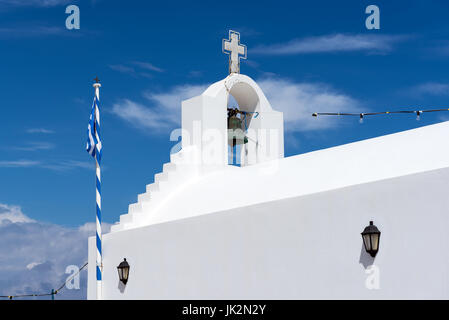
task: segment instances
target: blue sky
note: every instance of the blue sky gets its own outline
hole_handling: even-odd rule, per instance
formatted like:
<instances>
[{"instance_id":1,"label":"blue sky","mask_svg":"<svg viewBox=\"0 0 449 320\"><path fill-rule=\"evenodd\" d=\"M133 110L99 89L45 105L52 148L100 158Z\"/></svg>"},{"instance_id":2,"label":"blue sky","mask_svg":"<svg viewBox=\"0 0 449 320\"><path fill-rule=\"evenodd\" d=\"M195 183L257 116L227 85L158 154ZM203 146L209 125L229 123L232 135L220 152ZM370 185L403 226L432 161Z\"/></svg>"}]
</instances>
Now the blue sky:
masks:
<instances>
[{"instance_id":1,"label":"blue sky","mask_svg":"<svg viewBox=\"0 0 449 320\"><path fill-rule=\"evenodd\" d=\"M288 156L448 120L449 114L425 114L419 122L412 115L368 118L361 126L356 118L337 118L315 119L310 116L312 112L341 111L359 112L449 107L449 3L445 1L246 1L233 5L228 2L195 1L126 1L0 0L0 142L0 222L8 220L7 229L17 223L33 225L38 240L44 229L59 228L83 240L87 230L79 228L95 220L94 163L85 151L86 129L93 96L92 80L97 75L101 80L103 159L103 219L112 224L140 194L168 160L171 147L176 143L169 140L170 131L180 126L180 101L200 93L206 86L227 76L227 57L221 50L221 41L231 29L241 32L241 41L248 46L248 60L242 62L241 72L258 81L274 108L285 113L285 152ZM367 30L365 9L368 4L377 4L381 12L380 30ZM67 30L65 9L71 3L80 7L81 30ZM53 261L52 251L47 251L42 243L42 249L48 257L40 261L28 261L26 254L17 263L26 273L28 263L53 263L61 268L66 260ZM0 266L7 263L6 251L0 254ZM0 290L12 288L0 279ZM78 260L83 260L83 253L78 253Z\"/></svg>"}]
</instances>

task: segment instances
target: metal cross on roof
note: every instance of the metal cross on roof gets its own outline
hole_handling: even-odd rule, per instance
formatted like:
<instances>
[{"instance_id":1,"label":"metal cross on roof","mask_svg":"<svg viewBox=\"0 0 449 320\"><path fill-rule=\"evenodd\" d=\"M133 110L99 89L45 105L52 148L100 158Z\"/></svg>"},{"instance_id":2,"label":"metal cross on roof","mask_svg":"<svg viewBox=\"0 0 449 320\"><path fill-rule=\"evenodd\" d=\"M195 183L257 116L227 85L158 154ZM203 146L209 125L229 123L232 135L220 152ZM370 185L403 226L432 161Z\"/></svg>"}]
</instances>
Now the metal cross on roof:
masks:
<instances>
[{"instance_id":1,"label":"metal cross on roof","mask_svg":"<svg viewBox=\"0 0 449 320\"><path fill-rule=\"evenodd\" d=\"M97 83L101 82L100 81L98 77L98 76L93 80Z\"/></svg>"},{"instance_id":2,"label":"metal cross on roof","mask_svg":"<svg viewBox=\"0 0 449 320\"><path fill-rule=\"evenodd\" d=\"M240 44L240 33L232 30L229 30L229 39L223 39L222 49L224 53L229 55L229 73L240 73L240 59L247 59L247 46Z\"/></svg>"}]
</instances>

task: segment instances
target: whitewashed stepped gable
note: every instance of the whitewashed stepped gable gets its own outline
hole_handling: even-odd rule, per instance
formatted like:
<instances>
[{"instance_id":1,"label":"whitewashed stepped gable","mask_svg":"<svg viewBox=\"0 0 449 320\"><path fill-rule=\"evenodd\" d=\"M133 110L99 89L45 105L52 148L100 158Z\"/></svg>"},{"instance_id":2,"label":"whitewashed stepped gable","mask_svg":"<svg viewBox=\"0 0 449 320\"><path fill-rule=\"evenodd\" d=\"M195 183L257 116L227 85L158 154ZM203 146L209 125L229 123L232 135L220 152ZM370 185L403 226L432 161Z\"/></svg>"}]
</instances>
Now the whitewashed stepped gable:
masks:
<instances>
[{"instance_id":1,"label":"whitewashed stepped gable","mask_svg":"<svg viewBox=\"0 0 449 320\"><path fill-rule=\"evenodd\" d=\"M259 116L249 122L248 127L256 130L261 128L274 129L279 133L275 143L274 153L268 155L257 148L254 142L250 141L247 145L250 155L247 159L242 155L241 161L243 165L250 165L283 157L284 153L283 138L283 117L281 112L274 111L260 88L255 81L247 76L238 74L232 74L226 78L211 85L202 95L183 101L182 106L182 125L192 139L182 138L183 146L180 152L171 156L171 162L164 165L162 172L155 175L154 183L147 185L146 192L138 196L138 202L130 205L127 214L121 215L119 223L112 227L111 231L118 231L148 224L149 216L157 215L166 202L172 199L175 193L185 189L194 183L198 177L215 171L236 169L227 165L228 160L227 123L227 109L229 94L232 94L238 103L241 110L252 112L259 112ZM203 132L208 129L219 129L224 139L213 140L213 145L221 147L222 155L213 165L203 163L204 154L209 152L207 148L212 144L194 139L195 121L201 121L199 137L203 137ZM258 137L252 137L254 141Z\"/></svg>"},{"instance_id":2,"label":"whitewashed stepped gable","mask_svg":"<svg viewBox=\"0 0 449 320\"><path fill-rule=\"evenodd\" d=\"M128 229L132 227L143 218L140 216L143 215L142 211L153 211L153 207L156 208L157 203L162 201L166 195L183 183L183 180L189 180L190 177L195 176L197 171L193 168L185 168L180 172L176 172L177 166L182 167L184 163L188 160L187 156L182 157L181 153L180 153L170 155L171 162L163 165L163 171L155 175L154 183L150 184L146 186L146 192L138 195L138 202L129 205L128 213L121 215L119 223L112 226L111 231L118 231ZM182 153L188 154L188 148Z\"/></svg>"}]
</instances>

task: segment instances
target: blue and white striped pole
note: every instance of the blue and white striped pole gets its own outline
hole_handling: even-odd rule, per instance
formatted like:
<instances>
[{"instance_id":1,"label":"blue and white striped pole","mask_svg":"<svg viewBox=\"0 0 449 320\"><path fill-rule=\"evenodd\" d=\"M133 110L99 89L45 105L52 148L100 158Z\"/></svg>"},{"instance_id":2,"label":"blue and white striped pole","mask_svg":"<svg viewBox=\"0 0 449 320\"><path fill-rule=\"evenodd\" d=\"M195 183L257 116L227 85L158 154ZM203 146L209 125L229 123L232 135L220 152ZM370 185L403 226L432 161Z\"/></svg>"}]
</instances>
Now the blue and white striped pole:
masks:
<instances>
[{"instance_id":1,"label":"blue and white striped pole","mask_svg":"<svg viewBox=\"0 0 449 320\"><path fill-rule=\"evenodd\" d=\"M94 121L95 129L95 135L97 142L95 146L96 178L96 245L97 249L96 262L97 296L97 300L102 300L102 268L103 270L102 261L102 240L101 217L101 166L100 168L101 160L101 151L100 128L100 119L99 102L100 98L99 93L99 89L101 85L98 81L93 85L95 89L95 123Z\"/></svg>"},{"instance_id":2,"label":"blue and white striped pole","mask_svg":"<svg viewBox=\"0 0 449 320\"><path fill-rule=\"evenodd\" d=\"M95 94L88 126L88 134L86 150L91 156L95 158L96 168L96 246L97 250L96 259L96 276L97 282L96 294L97 300L102 300L102 241L101 218L101 167L102 145L100 137L100 124L99 95L99 89L101 86L97 77L93 86L95 89Z\"/></svg>"}]
</instances>

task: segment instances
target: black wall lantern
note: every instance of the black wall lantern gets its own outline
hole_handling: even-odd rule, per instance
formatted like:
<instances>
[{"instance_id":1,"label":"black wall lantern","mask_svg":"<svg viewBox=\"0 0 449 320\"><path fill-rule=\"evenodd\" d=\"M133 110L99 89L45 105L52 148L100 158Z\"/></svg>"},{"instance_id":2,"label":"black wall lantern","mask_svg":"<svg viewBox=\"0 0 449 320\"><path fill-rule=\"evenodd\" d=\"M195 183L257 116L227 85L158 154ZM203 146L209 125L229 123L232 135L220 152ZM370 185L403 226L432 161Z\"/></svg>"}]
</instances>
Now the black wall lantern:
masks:
<instances>
[{"instance_id":1,"label":"black wall lantern","mask_svg":"<svg viewBox=\"0 0 449 320\"><path fill-rule=\"evenodd\" d=\"M378 251L379 247L380 236L381 232L378 229L373 223L373 221L370 221L369 227L368 225L361 234L363 239L365 250L373 257L375 257Z\"/></svg>"},{"instance_id":2,"label":"black wall lantern","mask_svg":"<svg viewBox=\"0 0 449 320\"><path fill-rule=\"evenodd\" d=\"M128 280L130 266L129 265L125 257L124 259L119 265L117 268L120 281L124 283L126 286L126 284Z\"/></svg>"}]
</instances>

